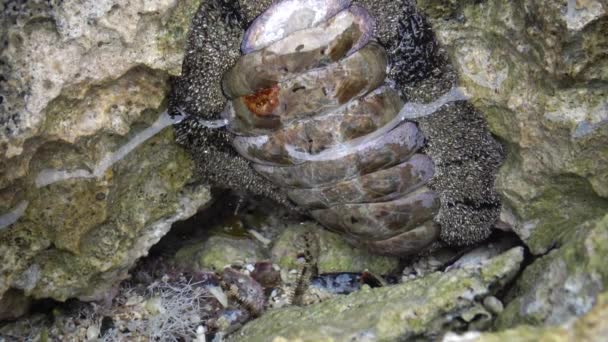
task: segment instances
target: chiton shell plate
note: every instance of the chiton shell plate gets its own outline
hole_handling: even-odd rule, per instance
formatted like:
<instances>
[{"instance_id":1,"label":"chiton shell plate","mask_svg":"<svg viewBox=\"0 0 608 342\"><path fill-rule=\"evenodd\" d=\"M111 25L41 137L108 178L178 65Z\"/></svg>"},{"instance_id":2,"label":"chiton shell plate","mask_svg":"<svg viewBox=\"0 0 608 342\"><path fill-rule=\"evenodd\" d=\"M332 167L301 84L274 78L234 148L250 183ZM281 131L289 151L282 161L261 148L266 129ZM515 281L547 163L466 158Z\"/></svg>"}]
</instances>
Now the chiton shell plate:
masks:
<instances>
[{"instance_id":1,"label":"chiton shell plate","mask_svg":"<svg viewBox=\"0 0 608 342\"><path fill-rule=\"evenodd\" d=\"M229 99L223 114L229 122L228 129L234 133L233 146L238 153L250 161L256 171L284 189L292 201L329 229L339 232L349 241L383 254L400 255L415 253L439 238L439 227L432 221L440 206L439 196L427 186L435 171L433 160L421 151L425 143L424 136L416 124L403 116L411 114L412 108L429 109L404 104L398 92L386 84L388 59L385 49L373 40L374 20L364 7L351 5L350 1L284 0L275 3L254 21L245 34L242 46L243 57L223 76L223 90Z\"/></svg>"}]
</instances>

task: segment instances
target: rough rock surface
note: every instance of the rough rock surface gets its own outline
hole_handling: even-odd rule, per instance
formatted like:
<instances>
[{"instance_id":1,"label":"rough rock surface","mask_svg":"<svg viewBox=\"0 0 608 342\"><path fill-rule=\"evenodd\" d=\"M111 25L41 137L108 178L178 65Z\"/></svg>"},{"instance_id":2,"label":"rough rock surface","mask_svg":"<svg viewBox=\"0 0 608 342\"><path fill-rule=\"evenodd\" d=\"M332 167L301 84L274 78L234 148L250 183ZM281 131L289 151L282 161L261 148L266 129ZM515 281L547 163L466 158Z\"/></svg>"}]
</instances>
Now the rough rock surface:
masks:
<instances>
[{"instance_id":1,"label":"rough rock surface","mask_svg":"<svg viewBox=\"0 0 608 342\"><path fill-rule=\"evenodd\" d=\"M454 335L444 338L443 342L498 342L502 341L523 342L544 341L558 342L577 341L586 342L603 341L608 334L608 293L605 292L598 296L597 304L588 313L572 322L558 326L541 327L526 325L522 325L512 329L494 333L488 333L470 332L463 335Z\"/></svg>"},{"instance_id":2,"label":"rough rock surface","mask_svg":"<svg viewBox=\"0 0 608 342\"><path fill-rule=\"evenodd\" d=\"M243 266L247 264L255 264L255 262L267 259L266 252L261 244L258 242L246 237L239 237L215 235L210 237L203 242L199 241L195 241L188 245L182 248L176 253L175 258L178 264L197 271L215 271L220 272L227 266L234 265Z\"/></svg>"},{"instance_id":3,"label":"rough rock surface","mask_svg":"<svg viewBox=\"0 0 608 342\"><path fill-rule=\"evenodd\" d=\"M552 325L565 323L576 317L584 314L590 310L596 302L596 297L601 293L606 291L608 283L608 270L605 263L608 258L608 214L603 219L588 222L577 227L576 234L573 238L558 249L553 250L535 261L525 269L513 288L508 292L505 300L509 302L504 311L498 318L496 324L497 328L505 328L512 327L517 324Z\"/></svg>"},{"instance_id":4,"label":"rough rock surface","mask_svg":"<svg viewBox=\"0 0 608 342\"><path fill-rule=\"evenodd\" d=\"M353 247L337 234L327 231L317 224L310 222L299 224L294 224L286 228L274 243L271 252L273 262L277 264L283 269L298 269L298 255L310 255L319 273L344 272L361 272L367 270L376 274L389 274L397 269L399 262L397 258L381 256L372 254L363 249Z\"/></svg>"},{"instance_id":5,"label":"rough rock surface","mask_svg":"<svg viewBox=\"0 0 608 342\"><path fill-rule=\"evenodd\" d=\"M446 49L472 102L485 116L492 132L507 146L508 156L497 178L497 188L503 200L502 221L511 226L535 254L543 254L554 246L567 242L582 222L602 216L608 208L608 117L608 60L605 54L608 43L608 4L604 1L556 1L508 0L469 1L417 0L418 5L429 15L438 40Z\"/></svg>"},{"instance_id":6,"label":"rough rock surface","mask_svg":"<svg viewBox=\"0 0 608 342\"><path fill-rule=\"evenodd\" d=\"M162 130L131 151L128 144L148 131L165 107L170 75L180 74L184 43L191 17L199 4L195 1L158 0L137 2L109 0L93 2L30 2L10 1L2 3L0 69L0 156L0 298L10 287L31 297L64 300L71 297L91 299L105 295L110 287L126 276L126 272L176 221L190 216L211 199L207 187L188 185L194 181L194 166L188 154L174 143L172 128ZM130 152L114 159L122 151Z\"/></svg>"},{"instance_id":7,"label":"rough rock surface","mask_svg":"<svg viewBox=\"0 0 608 342\"><path fill-rule=\"evenodd\" d=\"M236 333L228 337L232 341L287 341L374 341L378 340L387 341L415 339L435 339L447 328L461 328L470 324L475 325L476 320L484 321L490 314L478 301L500 289L515 276L523 259L523 248L516 247L475 267L467 267L444 273L437 272L416 280L398 285L371 289L367 289L306 307L290 307L269 311L260 318L249 323Z\"/></svg>"}]
</instances>

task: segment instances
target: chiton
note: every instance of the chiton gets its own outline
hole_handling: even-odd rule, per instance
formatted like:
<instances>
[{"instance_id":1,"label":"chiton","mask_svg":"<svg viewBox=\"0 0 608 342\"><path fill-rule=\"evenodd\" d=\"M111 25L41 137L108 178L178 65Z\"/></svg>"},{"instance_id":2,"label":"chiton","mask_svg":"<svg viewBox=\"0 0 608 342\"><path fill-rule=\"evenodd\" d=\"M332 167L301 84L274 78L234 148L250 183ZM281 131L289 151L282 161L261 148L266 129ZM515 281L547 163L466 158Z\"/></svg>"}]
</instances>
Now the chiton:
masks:
<instances>
[{"instance_id":1,"label":"chiton","mask_svg":"<svg viewBox=\"0 0 608 342\"><path fill-rule=\"evenodd\" d=\"M231 144L239 154L250 161L257 172L285 190L289 198L327 228L341 233L348 241L382 254L405 255L417 252L439 239L440 227L433 221L440 208L440 196L427 185L436 172L433 160L423 152L425 137L416 123L410 120L418 115L427 115L446 103L462 99L455 91L429 104L406 104L387 80L388 55L384 48L373 39L375 22L366 9L344 0L285 0L274 3L254 21L245 33L241 48L243 55L222 79L223 90L228 99L223 115L228 121L228 130L235 134Z\"/></svg>"}]
</instances>

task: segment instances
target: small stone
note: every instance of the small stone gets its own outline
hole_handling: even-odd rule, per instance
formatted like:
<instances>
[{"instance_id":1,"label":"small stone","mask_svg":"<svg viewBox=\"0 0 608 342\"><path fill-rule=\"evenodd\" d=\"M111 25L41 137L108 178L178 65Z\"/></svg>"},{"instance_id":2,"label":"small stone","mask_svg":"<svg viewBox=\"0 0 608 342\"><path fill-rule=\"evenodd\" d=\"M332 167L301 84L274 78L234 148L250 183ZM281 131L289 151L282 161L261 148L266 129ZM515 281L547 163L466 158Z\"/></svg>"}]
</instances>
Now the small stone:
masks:
<instances>
[{"instance_id":1,"label":"small stone","mask_svg":"<svg viewBox=\"0 0 608 342\"><path fill-rule=\"evenodd\" d=\"M272 263L268 262L259 262L255 264L255 268L251 274L252 277L257 281L265 288L273 288L281 284L281 277L280 272L274 268Z\"/></svg>"},{"instance_id":2,"label":"small stone","mask_svg":"<svg viewBox=\"0 0 608 342\"><path fill-rule=\"evenodd\" d=\"M196 336L194 342L206 342L206 337L205 335L206 331L204 327L202 326L198 326L196 330Z\"/></svg>"},{"instance_id":3,"label":"small stone","mask_svg":"<svg viewBox=\"0 0 608 342\"><path fill-rule=\"evenodd\" d=\"M86 337L89 341L97 339L100 333L100 331L97 325L93 324L86 329Z\"/></svg>"},{"instance_id":4,"label":"small stone","mask_svg":"<svg viewBox=\"0 0 608 342\"><path fill-rule=\"evenodd\" d=\"M485 298L484 297L483 304L489 311L495 315L497 315L501 313L504 309L503 303L497 298L493 296L489 296Z\"/></svg>"}]
</instances>

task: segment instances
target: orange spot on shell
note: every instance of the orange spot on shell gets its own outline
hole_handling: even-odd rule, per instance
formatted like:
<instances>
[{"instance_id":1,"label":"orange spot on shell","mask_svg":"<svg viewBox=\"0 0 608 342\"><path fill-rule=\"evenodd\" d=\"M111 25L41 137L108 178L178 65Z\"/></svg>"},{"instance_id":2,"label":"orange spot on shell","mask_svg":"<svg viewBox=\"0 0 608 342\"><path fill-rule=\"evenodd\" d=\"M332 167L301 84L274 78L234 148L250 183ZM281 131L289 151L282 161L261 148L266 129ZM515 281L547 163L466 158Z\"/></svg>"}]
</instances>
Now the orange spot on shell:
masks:
<instances>
[{"instance_id":1,"label":"orange spot on shell","mask_svg":"<svg viewBox=\"0 0 608 342\"><path fill-rule=\"evenodd\" d=\"M268 116L272 114L279 104L279 98L278 100L279 91L279 87L276 83L274 86L260 90L257 92L251 95L244 96L244 102L248 109L253 113L258 116Z\"/></svg>"}]
</instances>

